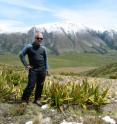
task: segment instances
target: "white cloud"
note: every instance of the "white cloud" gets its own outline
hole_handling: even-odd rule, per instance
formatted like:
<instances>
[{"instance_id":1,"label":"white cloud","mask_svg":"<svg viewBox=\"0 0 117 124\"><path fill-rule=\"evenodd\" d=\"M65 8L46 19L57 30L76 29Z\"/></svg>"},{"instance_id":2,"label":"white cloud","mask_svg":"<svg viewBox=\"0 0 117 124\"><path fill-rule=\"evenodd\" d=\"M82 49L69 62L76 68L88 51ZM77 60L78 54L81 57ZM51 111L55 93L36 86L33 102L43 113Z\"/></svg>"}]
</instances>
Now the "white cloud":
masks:
<instances>
[{"instance_id":1,"label":"white cloud","mask_svg":"<svg viewBox=\"0 0 117 124\"><path fill-rule=\"evenodd\" d=\"M116 25L117 17L117 13L112 11L113 12L109 11L95 10L75 10L63 9L63 10L56 12L55 15L56 17L63 20L64 21L71 21L81 23L85 25L94 29L102 30L109 29L117 29L117 23Z\"/></svg>"},{"instance_id":2,"label":"white cloud","mask_svg":"<svg viewBox=\"0 0 117 124\"><path fill-rule=\"evenodd\" d=\"M9 5L13 5L15 6L19 9L16 10L18 11L14 11L15 9L15 8L8 11L7 9L4 9L0 12L2 13L1 15L6 17L7 18L12 19L10 20L0 20L0 30L2 30L4 29L8 31L13 31L17 30L18 31L24 29L27 23L25 20L25 19L30 21L29 22L28 24L34 20L31 20L31 19L34 15L36 18L37 19L43 19L45 23L45 21L50 22L51 16L52 18L53 23L55 18L55 20L70 21L80 23L85 25L94 29L100 30L111 29L117 30L117 15L116 11L108 10L108 8L109 6L106 7L106 5L113 5L109 3L117 4L116 0L99 0L99 5L105 5L103 9L103 11L101 7L97 6L97 10L94 5L93 9L91 8L79 9L81 10L75 9L64 9L59 6L56 5L52 6L49 4L45 4L44 5L43 0L32 1L34 0L8 0L0 0L0 2ZM30 9L37 12L45 12L46 13L35 14L30 15L30 11L26 12L28 11L23 10L22 7ZM11 20L13 19L17 19L18 21L18 17L21 17L24 22L17 21ZM43 18L47 15L46 14L47 11L48 18ZM103 3L107 3L109 4L105 4ZM102 1L103 4L101 4ZM22 17L25 16L25 18ZM18 8L19 7L21 7L21 8Z\"/></svg>"},{"instance_id":3,"label":"white cloud","mask_svg":"<svg viewBox=\"0 0 117 124\"><path fill-rule=\"evenodd\" d=\"M21 22L13 20L0 20L0 33L5 32L9 32L7 33L14 32L24 32L28 30L29 29L31 28L29 27L27 27Z\"/></svg>"},{"instance_id":4,"label":"white cloud","mask_svg":"<svg viewBox=\"0 0 117 124\"><path fill-rule=\"evenodd\" d=\"M31 9L39 11L51 11L49 12L53 11L49 8L44 6L41 1L39 1L35 3L34 2L30 0L31 1L27 0L19 0L21 1L13 0L9 0L11 1L6 0L2 1L4 0L0 0L0 2L1 2L13 5L17 6Z\"/></svg>"}]
</instances>

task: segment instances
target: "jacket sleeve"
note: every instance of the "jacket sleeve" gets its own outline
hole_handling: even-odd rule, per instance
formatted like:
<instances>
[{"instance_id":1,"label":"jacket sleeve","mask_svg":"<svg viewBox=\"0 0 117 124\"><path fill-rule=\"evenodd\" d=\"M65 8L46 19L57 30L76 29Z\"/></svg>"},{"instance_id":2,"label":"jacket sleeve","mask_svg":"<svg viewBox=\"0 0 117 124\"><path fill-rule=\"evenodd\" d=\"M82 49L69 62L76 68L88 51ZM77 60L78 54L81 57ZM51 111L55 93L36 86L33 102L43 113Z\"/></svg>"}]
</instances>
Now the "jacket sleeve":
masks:
<instances>
[{"instance_id":1,"label":"jacket sleeve","mask_svg":"<svg viewBox=\"0 0 117 124\"><path fill-rule=\"evenodd\" d=\"M45 47L44 48L45 50L44 55L44 59L46 71L48 71L48 60L47 51Z\"/></svg>"},{"instance_id":2,"label":"jacket sleeve","mask_svg":"<svg viewBox=\"0 0 117 124\"><path fill-rule=\"evenodd\" d=\"M25 57L27 53L28 47L29 46L25 46L19 54L19 57L24 66L27 66L28 65Z\"/></svg>"}]
</instances>

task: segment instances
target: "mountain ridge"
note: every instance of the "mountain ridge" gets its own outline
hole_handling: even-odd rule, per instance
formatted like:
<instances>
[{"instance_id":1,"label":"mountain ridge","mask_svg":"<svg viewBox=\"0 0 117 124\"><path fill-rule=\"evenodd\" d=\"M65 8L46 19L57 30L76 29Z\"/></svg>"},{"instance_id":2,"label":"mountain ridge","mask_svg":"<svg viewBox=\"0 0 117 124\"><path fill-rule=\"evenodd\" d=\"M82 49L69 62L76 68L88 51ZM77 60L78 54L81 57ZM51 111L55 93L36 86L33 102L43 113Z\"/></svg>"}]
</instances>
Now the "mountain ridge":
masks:
<instances>
[{"instance_id":1,"label":"mountain ridge","mask_svg":"<svg viewBox=\"0 0 117 124\"><path fill-rule=\"evenodd\" d=\"M84 52L89 53L99 53L104 54L110 51L111 50L117 50L117 32L113 30L105 31L104 32L100 31L96 31L92 29L80 24L68 23L57 23L48 25L50 24L37 25L36 27L32 27L28 32L22 33L9 33L11 34L4 33L0 34L0 51L6 50L4 51L6 51L18 53L25 44L30 43L34 41L34 35L37 31L41 31L43 33L44 37L43 43L47 48L49 52L49 53L58 55L67 52L73 52L80 53Z\"/></svg>"}]
</instances>

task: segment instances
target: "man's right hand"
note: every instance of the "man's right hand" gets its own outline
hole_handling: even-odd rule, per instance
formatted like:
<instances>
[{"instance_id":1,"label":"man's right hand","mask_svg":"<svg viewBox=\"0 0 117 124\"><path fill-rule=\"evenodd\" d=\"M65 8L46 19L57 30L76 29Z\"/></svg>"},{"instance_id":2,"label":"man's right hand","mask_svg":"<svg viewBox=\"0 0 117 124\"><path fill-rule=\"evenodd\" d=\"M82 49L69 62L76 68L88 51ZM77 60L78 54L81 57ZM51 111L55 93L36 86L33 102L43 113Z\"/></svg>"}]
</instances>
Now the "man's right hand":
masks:
<instances>
[{"instance_id":1,"label":"man's right hand","mask_svg":"<svg viewBox=\"0 0 117 124\"><path fill-rule=\"evenodd\" d=\"M30 68L31 69L33 68L29 65L24 68L29 72Z\"/></svg>"},{"instance_id":2,"label":"man's right hand","mask_svg":"<svg viewBox=\"0 0 117 124\"><path fill-rule=\"evenodd\" d=\"M46 76L50 76L50 75L48 71L46 71Z\"/></svg>"}]
</instances>

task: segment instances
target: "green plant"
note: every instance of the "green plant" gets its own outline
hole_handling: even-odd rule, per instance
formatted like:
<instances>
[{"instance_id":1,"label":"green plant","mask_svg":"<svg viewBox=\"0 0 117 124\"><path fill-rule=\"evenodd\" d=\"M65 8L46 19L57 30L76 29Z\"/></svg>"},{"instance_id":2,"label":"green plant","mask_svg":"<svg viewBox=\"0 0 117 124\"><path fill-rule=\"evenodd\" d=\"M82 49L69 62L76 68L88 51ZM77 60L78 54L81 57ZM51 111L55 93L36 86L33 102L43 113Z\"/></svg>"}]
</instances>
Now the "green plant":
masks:
<instances>
[{"instance_id":1,"label":"green plant","mask_svg":"<svg viewBox=\"0 0 117 124\"><path fill-rule=\"evenodd\" d=\"M109 91L108 87L103 90L95 83L93 83L84 78L82 82L78 82L74 81L77 80L77 77L72 77L69 76L69 79L67 79L68 77L55 75L53 76L49 76L46 80L44 84L43 92L42 97L42 102L45 103L49 103L50 105L59 109L64 105L66 104L69 105L75 105L73 104L79 105L85 109L87 109L87 106L90 105L98 108L99 107L104 104L108 103L108 99L107 98ZM21 71L17 66L17 68L14 66L0 65L0 100L7 101L11 100L15 101L21 98L22 93L25 85L27 81L26 74L24 74L24 70L22 69ZM31 98L32 98L34 94L32 94Z\"/></svg>"},{"instance_id":2,"label":"green plant","mask_svg":"<svg viewBox=\"0 0 117 124\"><path fill-rule=\"evenodd\" d=\"M104 104L108 103L107 97L109 89L108 88L104 89L106 90L100 91L100 89L98 85L96 85L89 83L85 78L82 83L83 84L77 83L72 82L72 81L67 83L56 82L53 80L54 81L50 83L52 84L47 83L48 88L47 90L46 83L44 89L45 96L48 96L49 100L48 102L50 102L51 106L53 106L59 108L63 105L66 104L72 105L75 104L79 105L85 109L86 109L88 105L91 105L95 107L99 107ZM46 87L46 91L45 89Z\"/></svg>"}]
</instances>

